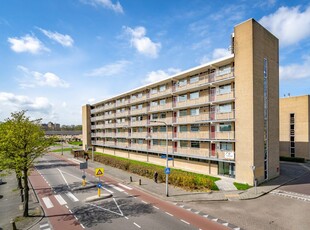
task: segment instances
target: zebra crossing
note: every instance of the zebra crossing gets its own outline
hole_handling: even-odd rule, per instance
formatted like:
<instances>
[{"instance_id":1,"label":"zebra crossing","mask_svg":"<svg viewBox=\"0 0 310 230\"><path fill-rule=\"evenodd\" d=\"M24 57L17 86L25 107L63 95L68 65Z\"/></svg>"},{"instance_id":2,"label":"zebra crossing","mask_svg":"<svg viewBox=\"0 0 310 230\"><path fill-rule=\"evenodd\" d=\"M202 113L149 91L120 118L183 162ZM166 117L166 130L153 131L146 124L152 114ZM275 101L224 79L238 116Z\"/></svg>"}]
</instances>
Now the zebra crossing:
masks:
<instances>
[{"instance_id":1,"label":"zebra crossing","mask_svg":"<svg viewBox=\"0 0 310 230\"><path fill-rule=\"evenodd\" d=\"M40 230L51 230L52 229L49 223L47 222L42 222L44 223L40 223L39 228L40 226Z\"/></svg>"},{"instance_id":2,"label":"zebra crossing","mask_svg":"<svg viewBox=\"0 0 310 230\"><path fill-rule=\"evenodd\" d=\"M49 209L53 208L55 206L51 198L52 197L54 197L57 202L62 206L66 205L69 203L65 200L70 200L73 202L77 202L80 200L71 192L66 192L62 194L55 194L51 196L47 196L42 198L42 200L46 208ZM132 190L132 188L127 186L120 183L119 183L116 185L108 183L109 184L105 184L110 188L108 189L103 187L101 188L112 194L113 193L115 193L109 189L113 189L119 192L127 193L126 192L123 188L125 188L128 190Z\"/></svg>"}]
</instances>

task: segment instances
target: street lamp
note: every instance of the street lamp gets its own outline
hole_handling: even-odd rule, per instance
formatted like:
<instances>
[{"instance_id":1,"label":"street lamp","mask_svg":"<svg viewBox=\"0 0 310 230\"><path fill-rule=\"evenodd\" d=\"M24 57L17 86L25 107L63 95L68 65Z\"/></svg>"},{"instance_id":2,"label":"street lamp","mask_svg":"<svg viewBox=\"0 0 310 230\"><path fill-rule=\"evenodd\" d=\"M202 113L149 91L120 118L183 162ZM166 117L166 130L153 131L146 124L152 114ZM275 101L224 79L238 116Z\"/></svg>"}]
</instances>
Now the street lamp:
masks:
<instances>
[{"instance_id":1,"label":"street lamp","mask_svg":"<svg viewBox=\"0 0 310 230\"><path fill-rule=\"evenodd\" d=\"M165 125L166 127L166 168L168 168L168 126L166 122L162 121L155 120L151 120L151 122L157 123L161 123ZM168 173L166 173L166 194L167 198L169 196L168 189Z\"/></svg>"}]
</instances>

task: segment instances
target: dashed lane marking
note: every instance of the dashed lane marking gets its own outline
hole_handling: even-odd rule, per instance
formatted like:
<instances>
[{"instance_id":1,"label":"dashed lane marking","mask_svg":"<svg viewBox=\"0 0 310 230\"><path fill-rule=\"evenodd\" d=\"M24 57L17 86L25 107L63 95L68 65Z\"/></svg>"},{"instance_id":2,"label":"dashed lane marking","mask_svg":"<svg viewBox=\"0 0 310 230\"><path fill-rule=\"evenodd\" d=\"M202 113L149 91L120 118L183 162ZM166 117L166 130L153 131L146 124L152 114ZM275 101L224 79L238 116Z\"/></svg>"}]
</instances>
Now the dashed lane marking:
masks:
<instances>
[{"instance_id":1,"label":"dashed lane marking","mask_svg":"<svg viewBox=\"0 0 310 230\"><path fill-rule=\"evenodd\" d=\"M142 199L142 203L147 204L149 204L143 200Z\"/></svg>"},{"instance_id":2,"label":"dashed lane marking","mask_svg":"<svg viewBox=\"0 0 310 230\"><path fill-rule=\"evenodd\" d=\"M168 215L171 216L172 216L174 215L168 212L164 212Z\"/></svg>"},{"instance_id":3,"label":"dashed lane marking","mask_svg":"<svg viewBox=\"0 0 310 230\"><path fill-rule=\"evenodd\" d=\"M136 223L134 221L134 225L138 227L139 228L141 228L141 226L140 226Z\"/></svg>"},{"instance_id":4,"label":"dashed lane marking","mask_svg":"<svg viewBox=\"0 0 310 230\"><path fill-rule=\"evenodd\" d=\"M83 229L85 229L84 225L82 224L80 224Z\"/></svg>"},{"instance_id":5,"label":"dashed lane marking","mask_svg":"<svg viewBox=\"0 0 310 230\"><path fill-rule=\"evenodd\" d=\"M53 208L54 206L50 199L48 198L50 197L43 197L42 199L46 207L46 208L50 209L48 208Z\"/></svg>"},{"instance_id":6,"label":"dashed lane marking","mask_svg":"<svg viewBox=\"0 0 310 230\"><path fill-rule=\"evenodd\" d=\"M182 219L179 219L184 223L190 225L190 223Z\"/></svg>"},{"instance_id":7,"label":"dashed lane marking","mask_svg":"<svg viewBox=\"0 0 310 230\"><path fill-rule=\"evenodd\" d=\"M158 210L160 209L156 206L153 206L153 208L157 209Z\"/></svg>"},{"instance_id":8,"label":"dashed lane marking","mask_svg":"<svg viewBox=\"0 0 310 230\"><path fill-rule=\"evenodd\" d=\"M124 192L124 190L123 189L116 186L112 184L109 184L109 186L110 186L114 189L120 192Z\"/></svg>"}]
</instances>

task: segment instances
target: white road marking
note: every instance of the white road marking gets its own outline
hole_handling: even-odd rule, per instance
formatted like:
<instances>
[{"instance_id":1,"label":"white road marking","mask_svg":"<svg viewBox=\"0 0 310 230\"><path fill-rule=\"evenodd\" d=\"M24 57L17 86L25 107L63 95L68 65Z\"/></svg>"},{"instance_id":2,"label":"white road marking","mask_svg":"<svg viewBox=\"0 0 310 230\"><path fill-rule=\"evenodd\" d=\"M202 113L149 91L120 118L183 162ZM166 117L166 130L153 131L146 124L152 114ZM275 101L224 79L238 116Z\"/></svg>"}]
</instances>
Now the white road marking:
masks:
<instances>
[{"instance_id":1,"label":"white road marking","mask_svg":"<svg viewBox=\"0 0 310 230\"><path fill-rule=\"evenodd\" d=\"M209 216L207 215L203 215L203 217L207 218Z\"/></svg>"},{"instance_id":2,"label":"white road marking","mask_svg":"<svg viewBox=\"0 0 310 230\"><path fill-rule=\"evenodd\" d=\"M57 169L60 173L65 182L68 187L69 188L70 188L68 183L63 174L62 171L57 168Z\"/></svg>"},{"instance_id":3,"label":"white road marking","mask_svg":"<svg viewBox=\"0 0 310 230\"><path fill-rule=\"evenodd\" d=\"M141 226L140 226L134 222L134 226L135 225L139 228L141 228Z\"/></svg>"},{"instance_id":4,"label":"white road marking","mask_svg":"<svg viewBox=\"0 0 310 230\"><path fill-rule=\"evenodd\" d=\"M182 222L189 225L190 223L182 219L180 219Z\"/></svg>"},{"instance_id":5,"label":"white road marking","mask_svg":"<svg viewBox=\"0 0 310 230\"><path fill-rule=\"evenodd\" d=\"M72 212L69 208L69 212L72 213Z\"/></svg>"},{"instance_id":6,"label":"white road marking","mask_svg":"<svg viewBox=\"0 0 310 230\"><path fill-rule=\"evenodd\" d=\"M200 212L201 211L196 211L195 214L199 214Z\"/></svg>"},{"instance_id":7,"label":"white road marking","mask_svg":"<svg viewBox=\"0 0 310 230\"><path fill-rule=\"evenodd\" d=\"M101 188L112 194L114 193L114 192L106 188L102 187Z\"/></svg>"},{"instance_id":8,"label":"white road marking","mask_svg":"<svg viewBox=\"0 0 310 230\"><path fill-rule=\"evenodd\" d=\"M113 199L114 201L117 207L118 207L119 213L113 211L108 209L106 209L100 206L95 205L95 204L90 203L88 204L94 207L96 207L103 210L113 213L120 216L124 216L122 211L121 211L119 206L116 201L114 197Z\"/></svg>"},{"instance_id":9,"label":"white road marking","mask_svg":"<svg viewBox=\"0 0 310 230\"><path fill-rule=\"evenodd\" d=\"M50 199L48 198L50 197L43 197L42 199L47 209L48 207L48 209L53 207L54 207L54 206Z\"/></svg>"},{"instance_id":10,"label":"white road marking","mask_svg":"<svg viewBox=\"0 0 310 230\"><path fill-rule=\"evenodd\" d=\"M165 212L167 215L172 216L173 216L171 213Z\"/></svg>"},{"instance_id":11,"label":"white road marking","mask_svg":"<svg viewBox=\"0 0 310 230\"><path fill-rule=\"evenodd\" d=\"M84 225L82 224L80 224L83 229L85 229Z\"/></svg>"},{"instance_id":12,"label":"white road marking","mask_svg":"<svg viewBox=\"0 0 310 230\"><path fill-rule=\"evenodd\" d=\"M142 200L142 201L144 204L148 204L148 203Z\"/></svg>"},{"instance_id":13,"label":"white road marking","mask_svg":"<svg viewBox=\"0 0 310 230\"><path fill-rule=\"evenodd\" d=\"M128 190L132 190L132 188L127 186L120 183L118 183L118 185Z\"/></svg>"},{"instance_id":14,"label":"white road marking","mask_svg":"<svg viewBox=\"0 0 310 230\"><path fill-rule=\"evenodd\" d=\"M75 219L78 220L78 219L74 214Z\"/></svg>"},{"instance_id":15,"label":"white road marking","mask_svg":"<svg viewBox=\"0 0 310 230\"><path fill-rule=\"evenodd\" d=\"M68 209L69 209L67 205L64 206Z\"/></svg>"},{"instance_id":16,"label":"white road marking","mask_svg":"<svg viewBox=\"0 0 310 230\"><path fill-rule=\"evenodd\" d=\"M40 228L49 227L49 224L47 223L45 224L40 225Z\"/></svg>"},{"instance_id":17,"label":"white road marking","mask_svg":"<svg viewBox=\"0 0 310 230\"><path fill-rule=\"evenodd\" d=\"M75 202L79 201L77 197L74 196L71 192L67 192L66 195L74 202Z\"/></svg>"},{"instance_id":18,"label":"white road marking","mask_svg":"<svg viewBox=\"0 0 310 230\"><path fill-rule=\"evenodd\" d=\"M185 210L191 211L191 208L189 208Z\"/></svg>"},{"instance_id":19,"label":"white road marking","mask_svg":"<svg viewBox=\"0 0 310 230\"><path fill-rule=\"evenodd\" d=\"M64 205L68 203L63 199L63 197L62 196L58 194L59 195L54 195L54 196L60 204L60 205Z\"/></svg>"},{"instance_id":20,"label":"white road marking","mask_svg":"<svg viewBox=\"0 0 310 230\"><path fill-rule=\"evenodd\" d=\"M77 159L71 158L69 158L67 159L77 164L84 163L84 162Z\"/></svg>"},{"instance_id":21,"label":"white road marking","mask_svg":"<svg viewBox=\"0 0 310 230\"><path fill-rule=\"evenodd\" d=\"M214 218L216 219L212 219L212 221L217 222L218 220L218 218Z\"/></svg>"},{"instance_id":22,"label":"white road marking","mask_svg":"<svg viewBox=\"0 0 310 230\"><path fill-rule=\"evenodd\" d=\"M154 208L159 210L160 209L156 206L153 206Z\"/></svg>"},{"instance_id":23,"label":"white road marking","mask_svg":"<svg viewBox=\"0 0 310 230\"><path fill-rule=\"evenodd\" d=\"M229 223L223 223L224 226L228 226Z\"/></svg>"},{"instance_id":24,"label":"white road marking","mask_svg":"<svg viewBox=\"0 0 310 230\"><path fill-rule=\"evenodd\" d=\"M126 216L125 217L128 221L129 218Z\"/></svg>"},{"instance_id":25,"label":"white road marking","mask_svg":"<svg viewBox=\"0 0 310 230\"><path fill-rule=\"evenodd\" d=\"M124 192L124 190L112 184L109 184L109 186L110 186L116 190L122 192Z\"/></svg>"},{"instance_id":26,"label":"white road marking","mask_svg":"<svg viewBox=\"0 0 310 230\"><path fill-rule=\"evenodd\" d=\"M57 169L60 171L63 173L64 173L71 176L72 177L73 177L79 180L82 180L82 178L76 176L65 171L64 171Z\"/></svg>"}]
</instances>

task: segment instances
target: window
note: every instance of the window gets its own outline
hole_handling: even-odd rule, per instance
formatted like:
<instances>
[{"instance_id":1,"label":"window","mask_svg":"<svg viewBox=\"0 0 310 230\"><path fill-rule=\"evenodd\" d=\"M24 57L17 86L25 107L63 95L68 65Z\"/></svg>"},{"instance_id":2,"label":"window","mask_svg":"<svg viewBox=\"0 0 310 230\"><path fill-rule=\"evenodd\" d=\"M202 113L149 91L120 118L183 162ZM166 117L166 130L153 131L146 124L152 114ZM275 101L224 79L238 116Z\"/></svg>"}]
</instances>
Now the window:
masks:
<instances>
[{"instance_id":1,"label":"window","mask_svg":"<svg viewBox=\"0 0 310 230\"><path fill-rule=\"evenodd\" d=\"M118 109L117 108L116 113L120 113L121 111L122 110Z\"/></svg>"},{"instance_id":2,"label":"window","mask_svg":"<svg viewBox=\"0 0 310 230\"><path fill-rule=\"evenodd\" d=\"M224 94L232 92L231 91L231 84L229 84L225 85L219 86L219 94Z\"/></svg>"},{"instance_id":3,"label":"window","mask_svg":"<svg viewBox=\"0 0 310 230\"><path fill-rule=\"evenodd\" d=\"M200 142L196 141L191 141L191 148L200 148Z\"/></svg>"},{"instance_id":4,"label":"window","mask_svg":"<svg viewBox=\"0 0 310 230\"><path fill-rule=\"evenodd\" d=\"M166 85L163 85L159 86L159 91L162 92L166 90Z\"/></svg>"},{"instance_id":5,"label":"window","mask_svg":"<svg viewBox=\"0 0 310 230\"><path fill-rule=\"evenodd\" d=\"M187 110L180 110L179 112L179 116L182 117L183 116L187 116Z\"/></svg>"},{"instance_id":6,"label":"window","mask_svg":"<svg viewBox=\"0 0 310 230\"><path fill-rule=\"evenodd\" d=\"M185 93L184 95L180 95L178 96L178 100L179 102L186 101L187 100L187 96Z\"/></svg>"},{"instance_id":7,"label":"window","mask_svg":"<svg viewBox=\"0 0 310 230\"><path fill-rule=\"evenodd\" d=\"M199 115L199 108L195 108L190 110L190 114L191 116L195 116Z\"/></svg>"},{"instance_id":8,"label":"window","mask_svg":"<svg viewBox=\"0 0 310 230\"><path fill-rule=\"evenodd\" d=\"M136 105L132 105L134 106L131 106L131 110L136 110Z\"/></svg>"},{"instance_id":9,"label":"window","mask_svg":"<svg viewBox=\"0 0 310 230\"><path fill-rule=\"evenodd\" d=\"M138 132L143 132L143 127L139 127L138 130Z\"/></svg>"},{"instance_id":10,"label":"window","mask_svg":"<svg viewBox=\"0 0 310 230\"><path fill-rule=\"evenodd\" d=\"M183 148L187 148L188 146L188 142L186 141L180 141L180 147Z\"/></svg>"},{"instance_id":11,"label":"window","mask_svg":"<svg viewBox=\"0 0 310 230\"><path fill-rule=\"evenodd\" d=\"M186 78L184 79L179 80L178 84L181 88L181 86L185 86L187 83L187 79Z\"/></svg>"},{"instance_id":12,"label":"window","mask_svg":"<svg viewBox=\"0 0 310 230\"><path fill-rule=\"evenodd\" d=\"M154 133L158 132L158 127L153 127L152 130L153 134Z\"/></svg>"},{"instance_id":13,"label":"window","mask_svg":"<svg viewBox=\"0 0 310 230\"><path fill-rule=\"evenodd\" d=\"M180 125L179 129L181 133L182 132L187 132L187 125Z\"/></svg>"},{"instance_id":14,"label":"window","mask_svg":"<svg viewBox=\"0 0 310 230\"><path fill-rule=\"evenodd\" d=\"M231 123L220 123L219 126L219 131L231 131L232 129Z\"/></svg>"},{"instance_id":15,"label":"window","mask_svg":"<svg viewBox=\"0 0 310 230\"><path fill-rule=\"evenodd\" d=\"M151 94L154 94L158 92L157 87L151 89Z\"/></svg>"},{"instance_id":16,"label":"window","mask_svg":"<svg viewBox=\"0 0 310 230\"><path fill-rule=\"evenodd\" d=\"M160 113L160 119L162 119L166 118L166 113Z\"/></svg>"},{"instance_id":17,"label":"window","mask_svg":"<svg viewBox=\"0 0 310 230\"><path fill-rule=\"evenodd\" d=\"M220 113L231 112L232 110L232 104L222 104L224 105L219 105L219 111Z\"/></svg>"},{"instance_id":18,"label":"window","mask_svg":"<svg viewBox=\"0 0 310 230\"><path fill-rule=\"evenodd\" d=\"M134 122L138 119L135 117L131 117L131 121Z\"/></svg>"},{"instance_id":19,"label":"window","mask_svg":"<svg viewBox=\"0 0 310 230\"><path fill-rule=\"evenodd\" d=\"M233 146L232 143L228 143L222 142L224 143L220 143L220 150L223 151L232 151L233 150Z\"/></svg>"},{"instance_id":20,"label":"window","mask_svg":"<svg viewBox=\"0 0 310 230\"><path fill-rule=\"evenodd\" d=\"M160 126L159 130L161 131L159 132L166 132L166 126Z\"/></svg>"},{"instance_id":21,"label":"window","mask_svg":"<svg viewBox=\"0 0 310 230\"><path fill-rule=\"evenodd\" d=\"M143 108L143 104L139 104L138 107L138 109L142 109Z\"/></svg>"},{"instance_id":22,"label":"window","mask_svg":"<svg viewBox=\"0 0 310 230\"><path fill-rule=\"evenodd\" d=\"M143 116L138 116L137 119L138 121L142 121L143 120Z\"/></svg>"},{"instance_id":23,"label":"window","mask_svg":"<svg viewBox=\"0 0 310 230\"><path fill-rule=\"evenodd\" d=\"M199 75L195 75L191 77L190 78L190 84L194 83L199 81Z\"/></svg>"},{"instance_id":24,"label":"window","mask_svg":"<svg viewBox=\"0 0 310 230\"><path fill-rule=\"evenodd\" d=\"M165 105L166 103L166 99L161 99L159 102L160 105Z\"/></svg>"},{"instance_id":25,"label":"window","mask_svg":"<svg viewBox=\"0 0 310 230\"><path fill-rule=\"evenodd\" d=\"M218 75L223 75L227 74L231 72L231 66L230 65L226 65L221 67L220 67L218 71Z\"/></svg>"},{"instance_id":26,"label":"window","mask_svg":"<svg viewBox=\"0 0 310 230\"><path fill-rule=\"evenodd\" d=\"M199 91L191 93L190 94L190 99L195 99L199 98Z\"/></svg>"},{"instance_id":27,"label":"window","mask_svg":"<svg viewBox=\"0 0 310 230\"><path fill-rule=\"evenodd\" d=\"M132 99L136 99L137 98L136 95L132 95L131 98Z\"/></svg>"},{"instance_id":28,"label":"window","mask_svg":"<svg viewBox=\"0 0 310 230\"><path fill-rule=\"evenodd\" d=\"M137 97L140 98L143 96L142 92L141 92L137 94Z\"/></svg>"},{"instance_id":29,"label":"window","mask_svg":"<svg viewBox=\"0 0 310 230\"><path fill-rule=\"evenodd\" d=\"M191 132L199 132L199 125L197 124L192 124L191 127Z\"/></svg>"},{"instance_id":30,"label":"window","mask_svg":"<svg viewBox=\"0 0 310 230\"><path fill-rule=\"evenodd\" d=\"M166 146L166 140L160 140L160 146Z\"/></svg>"},{"instance_id":31,"label":"window","mask_svg":"<svg viewBox=\"0 0 310 230\"><path fill-rule=\"evenodd\" d=\"M143 139L138 139L137 142L139 144L143 144Z\"/></svg>"},{"instance_id":32,"label":"window","mask_svg":"<svg viewBox=\"0 0 310 230\"><path fill-rule=\"evenodd\" d=\"M152 101L151 104L151 106L158 106L158 101Z\"/></svg>"},{"instance_id":33,"label":"window","mask_svg":"<svg viewBox=\"0 0 310 230\"><path fill-rule=\"evenodd\" d=\"M158 145L158 140L153 140L153 145Z\"/></svg>"},{"instance_id":34,"label":"window","mask_svg":"<svg viewBox=\"0 0 310 230\"><path fill-rule=\"evenodd\" d=\"M293 142L295 141L295 137L294 136L290 136L290 141Z\"/></svg>"},{"instance_id":35,"label":"window","mask_svg":"<svg viewBox=\"0 0 310 230\"><path fill-rule=\"evenodd\" d=\"M158 115L159 114L155 113L153 114L152 115L152 120L154 120L158 119Z\"/></svg>"},{"instance_id":36,"label":"window","mask_svg":"<svg viewBox=\"0 0 310 230\"><path fill-rule=\"evenodd\" d=\"M116 123L121 123L121 119L116 119Z\"/></svg>"}]
</instances>

